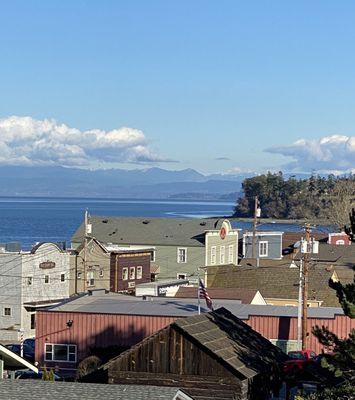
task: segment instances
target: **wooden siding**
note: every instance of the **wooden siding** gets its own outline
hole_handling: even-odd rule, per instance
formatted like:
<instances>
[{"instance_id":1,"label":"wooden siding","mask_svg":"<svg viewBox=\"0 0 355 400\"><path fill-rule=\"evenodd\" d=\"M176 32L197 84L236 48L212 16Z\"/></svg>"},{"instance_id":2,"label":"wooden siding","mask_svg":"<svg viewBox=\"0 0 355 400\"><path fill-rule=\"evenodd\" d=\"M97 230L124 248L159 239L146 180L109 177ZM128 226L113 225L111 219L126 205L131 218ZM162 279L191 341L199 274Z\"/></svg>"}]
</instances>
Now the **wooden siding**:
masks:
<instances>
[{"instance_id":1,"label":"wooden siding","mask_svg":"<svg viewBox=\"0 0 355 400\"><path fill-rule=\"evenodd\" d=\"M241 395L246 394L248 386L246 382L240 380L212 357L173 328L169 326L135 346L120 357L111 361L108 365L108 383L115 383L158 384L166 386L177 386L188 389L188 393L194 397L198 394L201 399L214 393L214 398L233 399L236 394Z\"/></svg>"}]
</instances>

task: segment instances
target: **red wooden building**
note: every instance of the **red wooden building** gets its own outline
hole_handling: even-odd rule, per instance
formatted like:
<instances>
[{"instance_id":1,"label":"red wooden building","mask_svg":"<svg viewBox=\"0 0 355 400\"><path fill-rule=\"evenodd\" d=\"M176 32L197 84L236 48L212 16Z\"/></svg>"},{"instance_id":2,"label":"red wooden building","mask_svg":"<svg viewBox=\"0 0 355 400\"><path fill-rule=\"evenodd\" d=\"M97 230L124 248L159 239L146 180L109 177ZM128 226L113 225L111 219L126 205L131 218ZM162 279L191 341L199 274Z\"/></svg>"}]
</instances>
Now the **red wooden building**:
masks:
<instances>
[{"instance_id":1,"label":"red wooden building","mask_svg":"<svg viewBox=\"0 0 355 400\"><path fill-rule=\"evenodd\" d=\"M77 363L93 352L94 349L115 346L125 349L139 342L179 318L197 314L197 302L193 299L159 298L148 300L113 293L105 294L97 293L93 295L85 295L47 310L37 311L36 338L36 360L42 366L54 367L70 373L75 372ZM223 306L266 338L286 350L295 348L297 341L297 307L240 304L240 302L231 300L218 300L214 302L215 309ZM346 337L355 326L355 321L345 316L341 308L309 308L308 330L309 334L307 346L318 353L323 349L311 332L311 328L316 325L325 326L340 337ZM202 312L208 312L206 308L202 307Z\"/></svg>"}]
</instances>

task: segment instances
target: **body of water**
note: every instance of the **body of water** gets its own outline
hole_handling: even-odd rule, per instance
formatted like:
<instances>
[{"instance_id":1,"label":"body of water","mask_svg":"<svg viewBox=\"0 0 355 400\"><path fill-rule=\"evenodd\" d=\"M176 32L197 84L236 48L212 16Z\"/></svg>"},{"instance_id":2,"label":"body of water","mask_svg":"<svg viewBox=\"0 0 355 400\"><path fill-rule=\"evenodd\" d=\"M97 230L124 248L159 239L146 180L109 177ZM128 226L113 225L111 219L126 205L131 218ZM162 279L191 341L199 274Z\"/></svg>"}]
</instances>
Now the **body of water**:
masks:
<instances>
[{"instance_id":1,"label":"body of water","mask_svg":"<svg viewBox=\"0 0 355 400\"><path fill-rule=\"evenodd\" d=\"M216 216L227 216L232 214L234 203L228 202L150 200L104 199L42 198L0 198L0 243L21 242L23 249L28 249L37 242L46 241L60 242L64 241L69 242L72 235L83 221L85 209L88 209L90 214L104 216L125 216L201 218ZM302 229L301 225L272 223L262 224L262 230L296 231ZM243 229L251 229L251 223L245 222L234 222L232 226Z\"/></svg>"}]
</instances>

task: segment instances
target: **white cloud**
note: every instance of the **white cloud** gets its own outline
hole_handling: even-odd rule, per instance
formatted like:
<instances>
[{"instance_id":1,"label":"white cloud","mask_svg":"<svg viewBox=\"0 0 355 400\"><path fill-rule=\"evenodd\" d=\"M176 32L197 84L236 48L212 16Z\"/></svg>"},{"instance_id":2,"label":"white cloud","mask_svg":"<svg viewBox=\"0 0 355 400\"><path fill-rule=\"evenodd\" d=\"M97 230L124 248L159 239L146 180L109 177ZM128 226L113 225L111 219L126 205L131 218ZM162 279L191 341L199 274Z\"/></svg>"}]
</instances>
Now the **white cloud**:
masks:
<instances>
[{"instance_id":1,"label":"white cloud","mask_svg":"<svg viewBox=\"0 0 355 400\"><path fill-rule=\"evenodd\" d=\"M290 157L294 160L286 167L296 171L303 171L307 172L313 170L321 172L325 172L346 173L355 171L355 136L336 135L332 135L317 139L311 140L301 139L290 145L284 146L272 147L264 151L271 153L280 154L287 157Z\"/></svg>"},{"instance_id":2,"label":"white cloud","mask_svg":"<svg viewBox=\"0 0 355 400\"><path fill-rule=\"evenodd\" d=\"M74 166L87 166L98 163L116 163L125 162L134 163L167 162L172 161L161 157L150 149L146 138L143 132L136 129L125 127L108 131L97 129L83 131L58 123L54 120L38 120L28 117L11 116L7 118L0 119L0 164L15 165L51 165Z\"/></svg>"}]
</instances>

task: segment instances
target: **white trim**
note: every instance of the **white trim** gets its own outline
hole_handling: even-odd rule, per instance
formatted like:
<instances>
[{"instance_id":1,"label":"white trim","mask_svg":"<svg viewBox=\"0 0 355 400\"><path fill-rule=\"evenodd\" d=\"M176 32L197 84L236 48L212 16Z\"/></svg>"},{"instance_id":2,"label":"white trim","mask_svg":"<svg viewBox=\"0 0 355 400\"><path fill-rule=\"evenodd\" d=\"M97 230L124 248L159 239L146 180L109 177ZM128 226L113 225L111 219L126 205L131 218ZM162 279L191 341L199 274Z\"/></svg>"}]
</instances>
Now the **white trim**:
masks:
<instances>
[{"instance_id":1,"label":"white trim","mask_svg":"<svg viewBox=\"0 0 355 400\"><path fill-rule=\"evenodd\" d=\"M187 247L178 247L177 250L177 263L179 264L183 264L187 263ZM184 257L184 261L180 261L179 254L179 250L184 250L185 254Z\"/></svg>"},{"instance_id":2,"label":"white trim","mask_svg":"<svg viewBox=\"0 0 355 400\"><path fill-rule=\"evenodd\" d=\"M234 262L234 244L228 246L228 262L229 264L233 264Z\"/></svg>"},{"instance_id":3,"label":"white trim","mask_svg":"<svg viewBox=\"0 0 355 400\"><path fill-rule=\"evenodd\" d=\"M268 250L269 242L267 241L259 241L258 244L258 253L259 257L268 257ZM262 245L265 245L265 253L261 254L261 249Z\"/></svg>"},{"instance_id":4,"label":"white trim","mask_svg":"<svg viewBox=\"0 0 355 400\"><path fill-rule=\"evenodd\" d=\"M0 355L2 353L16 361L35 372L36 373L38 373L39 372L37 367L36 367L26 360L10 350L1 344L0 345Z\"/></svg>"},{"instance_id":5,"label":"white trim","mask_svg":"<svg viewBox=\"0 0 355 400\"><path fill-rule=\"evenodd\" d=\"M220 247L220 264L223 265L225 264L225 245L221 246ZM223 261L222 258L222 253L223 255ZM223 248L223 253L222 251Z\"/></svg>"},{"instance_id":6,"label":"white trim","mask_svg":"<svg viewBox=\"0 0 355 400\"><path fill-rule=\"evenodd\" d=\"M142 279L143 275L143 267L141 266L137 266L136 269L136 277L137 281L138 279ZM139 277L138 272L140 269L140 275Z\"/></svg>"},{"instance_id":7,"label":"white trim","mask_svg":"<svg viewBox=\"0 0 355 400\"><path fill-rule=\"evenodd\" d=\"M217 246L211 246L210 261L210 265L214 265L216 264L217 254ZM214 261L212 255L212 254L212 250L214 250Z\"/></svg>"},{"instance_id":8,"label":"white trim","mask_svg":"<svg viewBox=\"0 0 355 400\"><path fill-rule=\"evenodd\" d=\"M187 278L187 274L185 273L177 273L177 279L184 280L188 279ZM184 276L184 278L179 278L179 275Z\"/></svg>"},{"instance_id":9,"label":"white trim","mask_svg":"<svg viewBox=\"0 0 355 400\"><path fill-rule=\"evenodd\" d=\"M77 346L76 344L56 343L45 343L44 354L44 361L51 362L57 362L72 363L76 363L77 361ZM67 360L58 360L54 359L54 346L65 346L67 347ZM47 354L46 347L47 345L50 346L48 345L52 346L52 352L53 357L51 360L46 358L46 352ZM75 355L75 360L73 361L68 359L69 358L69 346L71 346L75 347L75 353L70 353Z\"/></svg>"}]
</instances>

